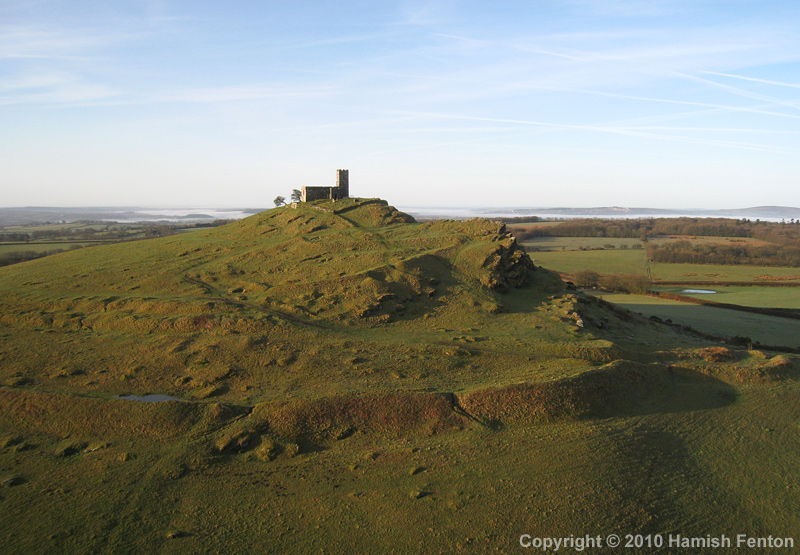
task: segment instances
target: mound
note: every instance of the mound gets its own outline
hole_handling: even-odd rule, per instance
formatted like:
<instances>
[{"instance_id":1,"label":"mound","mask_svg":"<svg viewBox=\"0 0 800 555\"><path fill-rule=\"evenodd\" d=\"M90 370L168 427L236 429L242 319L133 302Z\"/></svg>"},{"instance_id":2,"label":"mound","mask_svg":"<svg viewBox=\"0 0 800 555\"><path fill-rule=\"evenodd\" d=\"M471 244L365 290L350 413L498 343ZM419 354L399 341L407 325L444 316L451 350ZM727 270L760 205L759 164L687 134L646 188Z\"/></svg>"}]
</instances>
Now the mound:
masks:
<instances>
[{"instance_id":1,"label":"mound","mask_svg":"<svg viewBox=\"0 0 800 555\"><path fill-rule=\"evenodd\" d=\"M563 294L564 285L556 275L536 266L501 223L480 219L462 221L446 220L420 224L378 198L302 203L278 208L220 227L167 238L81 250L0 269L0 323L5 337L0 382L9 386L69 393L94 392L99 395L162 393L182 398L252 405L263 402L347 398L418 390L452 392L576 375L628 355L601 335L609 327L616 335L633 333L642 325L624 319L602 303L577 294ZM574 414L593 411L560 391L531 388L524 390L532 407L538 394L553 414L574 401ZM501 418L506 409L475 408L482 418Z\"/></svg>"},{"instance_id":2,"label":"mound","mask_svg":"<svg viewBox=\"0 0 800 555\"><path fill-rule=\"evenodd\" d=\"M4 269L5 291L14 296L17 307L29 298L36 307L21 318L9 315L18 311L5 311L9 325L28 321L79 328L109 326L108 312L115 312L113 326L118 326L120 313L155 318L158 327L187 327L172 316L205 314L208 301L261 310L277 317L297 321L333 319L341 323L369 316L386 319L392 315L412 312L419 317L437 304L428 300L463 285L481 296L480 287L500 292L534 283L537 269L501 224L482 220L417 225L411 218L378 199L318 202L275 209L220 228L144 243L122 244L83 251ZM81 317L65 321L54 313L78 313ZM41 314L42 298L48 299L45 314ZM138 328L147 323L136 321Z\"/></svg>"},{"instance_id":3,"label":"mound","mask_svg":"<svg viewBox=\"0 0 800 555\"><path fill-rule=\"evenodd\" d=\"M658 411L671 411L672 396L683 395L678 401L681 410L702 409L728 404L734 397L732 390L721 382L711 381L701 374L658 364L644 364L623 360L619 360L573 377L542 383L528 383L478 391L460 396L459 405L469 414L483 421L503 423L511 422L544 423L557 421L629 415ZM709 386L725 394L703 395L688 403L684 392L678 393L678 386L687 384Z\"/></svg>"}]
</instances>

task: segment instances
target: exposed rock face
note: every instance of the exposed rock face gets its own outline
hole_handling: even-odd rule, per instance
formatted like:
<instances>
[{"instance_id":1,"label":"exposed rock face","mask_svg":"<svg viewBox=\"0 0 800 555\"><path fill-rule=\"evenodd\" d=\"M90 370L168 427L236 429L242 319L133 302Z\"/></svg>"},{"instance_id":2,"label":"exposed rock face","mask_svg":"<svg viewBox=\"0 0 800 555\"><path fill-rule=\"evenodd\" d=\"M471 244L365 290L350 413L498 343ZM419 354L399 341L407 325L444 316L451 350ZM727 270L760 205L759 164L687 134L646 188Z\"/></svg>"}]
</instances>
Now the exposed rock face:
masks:
<instances>
[{"instance_id":1,"label":"exposed rock face","mask_svg":"<svg viewBox=\"0 0 800 555\"><path fill-rule=\"evenodd\" d=\"M537 269L527 254L517 243L514 237L507 237L500 240L495 248L482 264L489 272L481 281L491 289L502 293L511 288L516 288L528 285L532 282L533 274Z\"/></svg>"}]
</instances>

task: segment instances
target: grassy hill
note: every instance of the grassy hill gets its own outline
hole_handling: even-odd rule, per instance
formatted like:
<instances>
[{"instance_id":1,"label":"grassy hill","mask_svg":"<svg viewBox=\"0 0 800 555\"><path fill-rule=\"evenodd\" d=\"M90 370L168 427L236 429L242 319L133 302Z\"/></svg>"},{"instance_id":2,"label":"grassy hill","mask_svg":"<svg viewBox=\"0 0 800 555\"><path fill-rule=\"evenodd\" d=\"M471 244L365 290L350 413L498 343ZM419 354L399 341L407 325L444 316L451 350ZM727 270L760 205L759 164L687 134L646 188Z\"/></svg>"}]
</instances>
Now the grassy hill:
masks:
<instances>
[{"instance_id":1,"label":"grassy hill","mask_svg":"<svg viewBox=\"0 0 800 555\"><path fill-rule=\"evenodd\" d=\"M548 536L638 534L798 536L798 487L790 472L798 455L796 361L790 355L729 349L567 289L557 275L535 266L501 224L486 220L417 222L378 199L352 199L283 206L225 226L185 235L76 251L0 269L0 523L7 532L0 542L3 553L122 553L517 552L520 535ZM123 394L173 396L180 401L148 403L118 399ZM680 552L641 548L629 553Z\"/></svg>"}]
</instances>

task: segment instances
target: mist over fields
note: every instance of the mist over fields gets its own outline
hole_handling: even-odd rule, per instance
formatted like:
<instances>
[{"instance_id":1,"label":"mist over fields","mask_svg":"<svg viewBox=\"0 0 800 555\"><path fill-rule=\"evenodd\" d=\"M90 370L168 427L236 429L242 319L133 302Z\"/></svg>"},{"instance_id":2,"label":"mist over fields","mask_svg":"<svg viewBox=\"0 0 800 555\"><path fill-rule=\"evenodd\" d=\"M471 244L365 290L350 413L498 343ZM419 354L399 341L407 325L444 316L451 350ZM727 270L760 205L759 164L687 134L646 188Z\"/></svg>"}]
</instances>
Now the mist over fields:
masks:
<instances>
[{"instance_id":1,"label":"mist over fields","mask_svg":"<svg viewBox=\"0 0 800 555\"><path fill-rule=\"evenodd\" d=\"M766 206L735 209L703 210L680 210L674 209L609 207L584 208L476 207L429 207L398 207L403 211L423 219L466 219L475 217L496 218L534 217L549 218L628 218L717 217L760 219L766 221L780 221L795 218L800 219L800 207ZM39 224L49 222L99 221L128 223L139 222L205 222L217 220L239 219L261 212L266 208L174 207L18 207L14 208L0 208L0 226Z\"/></svg>"}]
</instances>

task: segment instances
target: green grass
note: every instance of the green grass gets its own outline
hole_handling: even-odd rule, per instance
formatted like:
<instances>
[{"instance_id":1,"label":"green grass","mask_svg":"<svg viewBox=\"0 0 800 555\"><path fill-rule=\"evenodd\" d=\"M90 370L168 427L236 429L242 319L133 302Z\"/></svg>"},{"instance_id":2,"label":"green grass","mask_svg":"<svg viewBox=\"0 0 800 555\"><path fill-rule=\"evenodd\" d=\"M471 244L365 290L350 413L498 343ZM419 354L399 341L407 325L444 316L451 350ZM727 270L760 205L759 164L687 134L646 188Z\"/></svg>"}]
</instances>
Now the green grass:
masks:
<instances>
[{"instance_id":1,"label":"green grass","mask_svg":"<svg viewBox=\"0 0 800 555\"><path fill-rule=\"evenodd\" d=\"M783 345L795 348L800 347L800 320L795 320L698 305L640 295L613 294L597 293L597 295L610 302L646 316L656 316L664 320L670 320L677 324L686 325L706 333L723 337L743 336L749 337L755 341L768 345Z\"/></svg>"},{"instance_id":2,"label":"green grass","mask_svg":"<svg viewBox=\"0 0 800 555\"><path fill-rule=\"evenodd\" d=\"M677 281L689 283L720 282L759 282L800 282L800 269L788 267L772 267L721 265L650 263L654 282L663 281ZM571 250L547 252L530 252L531 257L539 264L553 271L568 274L587 269L593 270L601 274L647 274L645 250ZM574 238L556 238L558 242L564 241L564 245L571 244L578 244Z\"/></svg>"},{"instance_id":3,"label":"green grass","mask_svg":"<svg viewBox=\"0 0 800 555\"><path fill-rule=\"evenodd\" d=\"M652 263L651 268L655 281L678 281L692 283L735 281L752 282L761 279L767 281L783 281L800 282L800 268L782 267L771 267L723 265L689 264L674 264Z\"/></svg>"},{"instance_id":4,"label":"green grass","mask_svg":"<svg viewBox=\"0 0 800 555\"><path fill-rule=\"evenodd\" d=\"M706 288L718 292L714 294L694 294L685 292L686 287L657 287L653 290L667 292L712 301L754 307L800 309L800 289L792 287L761 287L754 285L752 286L710 286Z\"/></svg>"},{"instance_id":5,"label":"green grass","mask_svg":"<svg viewBox=\"0 0 800 555\"><path fill-rule=\"evenodd\" d=\"M629 250L573 251L541 252L533 252L529 254L537 264L555 272L570 274L587 269L596 271L601 274L646 274L646 256L644 250Z\"/></svg>"}]
</instances>

